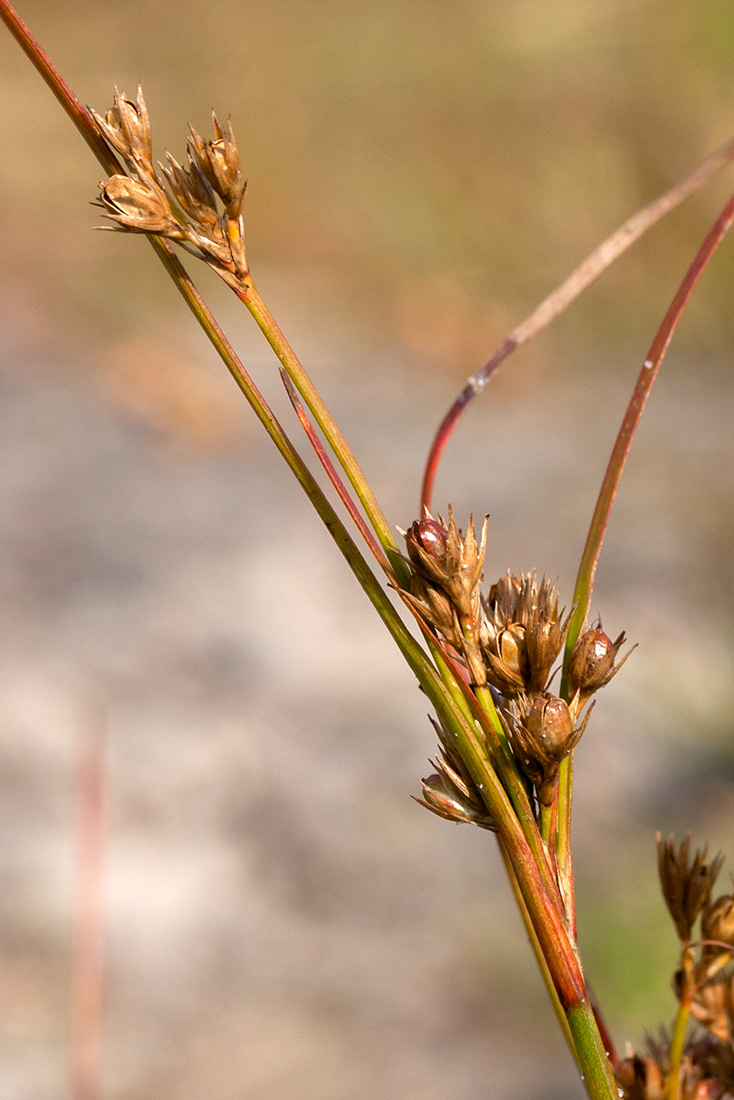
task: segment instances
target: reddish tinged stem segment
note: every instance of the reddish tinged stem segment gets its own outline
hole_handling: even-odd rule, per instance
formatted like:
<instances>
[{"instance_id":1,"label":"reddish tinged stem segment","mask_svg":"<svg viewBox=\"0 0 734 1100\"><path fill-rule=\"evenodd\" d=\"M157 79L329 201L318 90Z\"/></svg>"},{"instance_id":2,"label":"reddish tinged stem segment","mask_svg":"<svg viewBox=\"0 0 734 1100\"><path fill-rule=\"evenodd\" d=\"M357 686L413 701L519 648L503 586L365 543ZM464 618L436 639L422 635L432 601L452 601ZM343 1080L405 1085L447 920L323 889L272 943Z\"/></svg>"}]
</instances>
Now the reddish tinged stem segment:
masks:
<instances>
[{"instance_id":1,"label":"reddish tinged stem segment","mask_svg":"<svg viewBox=\"0 0 734 1100\"><path fill-rule=\"evenodd\" d=\"M393 533L359 464L309 376L248 275L237 284L231 284L236 295L247 307L280 362L311 412L330 445L355 492L396 575L401 581L408 581L408 570L397 547Z\"/></svg>"},{"instance_id":2,"label":"reddish tinged stem segment","mask_svg":"<svg viewBox=\"0 0 734 1100\"><path fill-rule=\"evenodd\" d=\"M75 1100L98 1100L101 1094L101 1074L103 1007L103 939L104 921L102 895L102 885L104 854L104 742L100 727L85 728L80 735L77 785L78 795L78 880L72 975L72 993L73 1009L71 1051L72 1059L72 1094Z\"/></svg>"},{"instance_id":3,"label":"reddish tinged stem segment","mask_svg":"<svg viewBox=\"0 0 734 1100\"><path fill-rule=\"evenodd\" d=\"M436 473L445 447L464 410L485 387L502 362L519 347L526 343L550 323L615 260L661 218L706 184L712 177L734 158L734 138L703 162L695 171L664 194L630 218L585 259L559 287L555 290L501 343L481 370L471 377L440 425L435 437L426 463L421 496L422 508L430 509Z\"/></svg>"},{"instance_id":4,"label":"reddish tinged stem segment","mask_svg":"<svg viewBox=\"0 0 734 1100\"><path fill-rule=\"evenodd\" d=\"M678 290L655 336L641 370L613 449L598 498L580 565L573 599L575 608L566 643L566 659L570 655L588 614L597 564L612 507L635 432L660 366L681 316L699 279L734 220L734 194L729 200L706 237Z\"/></svg>"},{"instance_id":5,"label":"reddish tinged stem segment","mask_svg":"<svg viewBox=\"0 0 734 1100\"><path fill-rule=\"evenodd\" d=\"M355 525L358 529L372 553L391 581L397 584L397 580L390 564L381 547L376 540L328 455L304 407L290 378L282 366L280 370L281 379L298 418L317 456Z\"/></svg>"}]
</instances>

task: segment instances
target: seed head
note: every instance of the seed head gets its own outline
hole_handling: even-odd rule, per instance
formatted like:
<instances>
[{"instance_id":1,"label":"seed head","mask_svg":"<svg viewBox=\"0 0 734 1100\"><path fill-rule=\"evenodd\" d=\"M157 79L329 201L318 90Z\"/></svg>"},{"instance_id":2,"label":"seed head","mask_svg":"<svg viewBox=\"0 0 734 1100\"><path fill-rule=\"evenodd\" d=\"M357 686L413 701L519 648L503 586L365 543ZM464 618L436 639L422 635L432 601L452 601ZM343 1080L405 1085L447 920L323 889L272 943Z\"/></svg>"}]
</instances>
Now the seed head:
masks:
<instances>
[{"instance_id":1,"label":"seed head","mask_svg":"<svg viewBox=\"0 0 734 1100\"><path fill-rule=\"evenodd\" d=\"M434 773L421 781L423 797L414 799L439 816L457 823L470 823L492 831L496 828L482 803L477 804L474 800L466 798L458 787L449 780L445 774Z\"/></svg>"},{"instance_id":2,"label":"seed head","mask_svg":"<svg viewBox=\"0 0 734 1100\"><path fill-rule=\"evenodd\" d=\"M723 863L723 856L720 852L711 861L707 861L707 848L697 849L690 861L690 835L676 848L673 833L665 841L658 832L657 839L659 877L664 900L682 943L687 944L691 941L693 927L700 913L708 903L713 886Z\"/></svg>"},{"instance_id":3,"label":"seed head","mask_svg":"<svg viewBox=\"0 0 734 1100\"><path fill-rule=\"evenodd\" d=\"M559 608L559 599L556 586L544 577L538 584L536 573L513 575L509 572L491 588L485 604L486 619L482 634L482 644L488 666L488 679L499 691L510 696L523 692L536 693L546 690L552 669L564 643L570 621ZM504 652L505 633L508 629L516 650Z\"/></svg>"},{"instance_id":4,"label":"seed head","mask_svg":"<svg viewBox=\"0 0 734 1100\"><path fill-rule=\"evenodd\" d=\"M462 637L457 614L448 596L439 586L427 580L415 573L410 579L410 592L402 594L436 630L441 637L455 648L460 649Z\"/></svg>"},{"instance_id":5,"label":"seed head","mask_svg":"<svg viewBox=\"0 0 734 1100\"><path fill-rule=\"evenodd\" d=\"M161 172L166 180L176 201L188 220L195 224L204 235L221 234L220 217L217 207L215 193L195 162L188 158L188 170L182 167L171 154L166 152L167 166L160 165Z\"/></svg>"},{"instance_id":6,"label":"seed head","mask_svg":"<svg viewBox=\"0 0 734 1100\"><path fill-rule=\"evenodd\" d=\"M511 622L493 635L486 628L486 623L482 632L483 652L487 669L488 681L503 695L511 699L527 690L529 682L529 662L526 643L526 627L519 623Z\"/></svg>"},{"instance_id":7,"label":"seed head","mask_svg":"<svg viewBox=\"0 0 734 1100\"><path fill-rule=\"evenodd\" d=\"M472 516L470 516L465 537L455 522L452 510L449 506L449 521L447 525L440 516L435 518L428 513L423 519L414 523L405 535L408 556L415 569L419 574L443 588L460 616L473 616L478 618L479 608L478 586L481 580L486 548L487 516L482 526L481 541L477 545Z\"/></svg>"},{"instance_id":8,"label":"seed head","mask_svg":"<svg viewBox=\"0 0 734 1100\"><path fill-rule=\"evenodd\" d=\"M112 109L108 110L104 117L90 109L92 114L106 141L122 158L128 167L136 171L141 169L150 175L154 175L152 160L152 140L150 123L147 108L143 97L142 88L139 83L135 101L130 100L116 88Z\"/></svg>"},{"instance_id":9,"label":"seed head","mask_svg":"<svg viewBox=\"0 0 734 1100\"><path fill-rule=\"evenodd\" d=\"M731 975L722 975L714 981L704 983L696 989L691 1001L691 1015L722 1043L730 1044L734 1035L733 1027L734 1017L734 996L733 979Z\"/></svg>"},{"instance_id":10,"label":"seed head","mask_svg":"<svg viewBox=\"0 0 734 1100\"><path fill-rule=\"evenodd\" d=\"M626 638L625 633L621 633L614 642L600 629L589 629L580 636L572 652L568 667L568 683L572 695L579 693L579 707L583 707L588 700L595 692L608 683L627 659L632 650L627 653L616 666L615 662L617 655Z\"/></svg>"},{"instance_id":11,"label":"seed head","mask_svg":"<svg viewBox=\"0 0 734 1100\"><path fill-rule=\"evenodd\" d=\"M186 233L173 215L168 197L165 192L152 177L142 176L137 178L121 175L115 175L99 184L101 204L104 208L106 217L116 223L116 227L126 231L157 234L178 240L186 239Z\"/></svg>"},{"instance_id":12,"label":"seed head","mask_svg":"<svg viewBox=\"0 0 734 1100\"><path fill-rule=\"evenodd\" d=\"M550 805L560 763L576 745L584 730L588 719L588 712L581 726L575 729L569 708L565 701L549 693L542 693L529 698L520 697L508 723L512 747L522 769L536 788L539 801L544 805Z\"/></svg>"},{"instance_id":13,"label":"seed head","mask_svg":"<svg viewBox=\"0 0 734 1100\"><path fill-rule=\"evenodd\" d=\"M471 823L494 831L495 826L478 790L465 765L454 749L445 728L438 722L431 719L440 741L439 753L433 763L438 772L422 780L423 797L416 800L441 817L457 822Z\"/></svg>"},{"instance_id":14,"label":"seed head","mask_svg":"<svg viewBox=\"0 0 734 1100\"><path fill-rule=\"evenodd\" d=\"M224 131L219 124L216 115L212 112L214 136L213 140L205 140L190 126L189 148L191 157L216 193L223 200L228 218L235 219L239 217L246 188L246 182L242 177L239 153L229 117Z\"/></svg>"},{"instance_id":15,"label":"seed head","mask_svg":"<svg viewBox=\"0 0 734 1100\"><path fill-rule=\"evenodd\" d=\"M704 910L701 920L701 938L711 940L716 940L734 946L734 897L730 895L722 895Z\"/></svg>"},{"instance_id":16,"label":"seed head","mask_svg":"<svg viewBox=\"0 0 734 1100\"><path fill-rule=\"evenodd\" d=\"M448 544L448 531L443 523L428 516L423 519L413 523L406 535L406 545L409 557L413 564L419 567L423 564L423 558L435 563L439 571L447 566Z\"/></svg>"}]
</instances>

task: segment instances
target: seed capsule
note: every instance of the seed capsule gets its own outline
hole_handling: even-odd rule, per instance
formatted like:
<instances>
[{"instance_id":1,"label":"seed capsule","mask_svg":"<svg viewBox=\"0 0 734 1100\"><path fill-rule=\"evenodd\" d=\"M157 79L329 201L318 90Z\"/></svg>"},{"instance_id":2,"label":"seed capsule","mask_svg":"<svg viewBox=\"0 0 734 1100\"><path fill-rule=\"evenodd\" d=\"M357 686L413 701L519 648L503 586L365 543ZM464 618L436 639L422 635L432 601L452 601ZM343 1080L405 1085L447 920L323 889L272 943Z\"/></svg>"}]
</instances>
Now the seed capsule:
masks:
<instances>
[{"instance_id":1,"label":"seed capsule","mask_svg":"<svg viewBox=\"0 0 734 1100\"><path fill-rule=\"evenodd\" d=\"M711 906L704 911L701 921L701 933L703 939L715 940L734 945L734 897L727 895L722 895Z\"/></svg>"},{"instance_id":2,"label":"seed capsule","mask_svg":"<svg viewBox=\"0 0 734 1100\"><path fill-rule=\"evenodd\" d=\"M409 557L417 565L422 565L421 552L429 558L441 563L445 561L447 553L448 536L445 528L442 524L431 518L426 518L412 524L406 535L406 545Z\"/></svg>"},{"instance_id":3,"label":"seed capsule","mask_svg":"<svg viewBox=\"0 0 734 1100\"><path fill-rule=\"evenodd\" d=\"M626 637L623 631L614 642L600 629L590 629L580 636L573 650L568 667L568 682L572 694L580 693L581 705L594 693L609 682L627 658L629 652L616 667L615 660Z\"/></svg>"},{"instance_id":4,"label":"seed capsule","mask_svg":"<svg viewBox=\"0 0 734 1100\"><path fill-rule=\"evenodd\" d=\"M573 725L568 706L564 700L547 693L535 697L525 717L525 725L531 737L535 739L539 747L539 753L550 756L560 752L565 756L565 746L573 734Z\"/></svg>"},{"instance_id":5,"label":"seed capsule","mask_svg":"<svg viewBox=\"0 0 734 1100\"><path fill-rule=\"evenodd\" d=\"M513 721L510 727L510 736L513 749L521 767L535 787L539 801L545 806L552 802L554 787L561 762L575 746L584 731L588 713L579 728L574 728L572 716L565 701L549 693L533 696L524 710L524 716Z\"/></svg>"}]
</instances>

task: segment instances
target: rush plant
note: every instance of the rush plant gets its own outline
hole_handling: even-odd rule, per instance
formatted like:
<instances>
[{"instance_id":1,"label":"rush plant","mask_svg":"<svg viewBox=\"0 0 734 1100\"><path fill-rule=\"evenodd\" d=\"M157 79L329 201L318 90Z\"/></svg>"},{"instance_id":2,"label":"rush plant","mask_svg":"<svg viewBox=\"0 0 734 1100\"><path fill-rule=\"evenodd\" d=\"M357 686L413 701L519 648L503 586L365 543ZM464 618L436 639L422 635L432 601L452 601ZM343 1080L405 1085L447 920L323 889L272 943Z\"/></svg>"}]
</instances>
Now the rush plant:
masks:
<instances>
[{"instance_id":1,"label":"rush plant","mask_svg":"<svg viewBox=\"0 0 734 1100\"><path fill-rule=\"evenodd\" d=\"M680 1007L670 1036L620 1060L589 991L578 946L571 837L573 754L590 721L596 693L613 679L629 656L623 631L613 639L588 620L594 579L609 516L636 427L679 318L703 270L734 219L734 198L730 199L703 242L647 352L602 483L572 594L564 605L556 585L542 573L508 571L488 586L483 584L488 519L476 529L472 516L460 527L449 504L444 515L431 511L434 479L443 449L464 408L479 394L501 362L548 323L646 229L734 159L734 141L717 152L692 175L624 224L506 339L464 389L438 431L428 459L418 515L403 531L387 521L345 438L257 290L247 262L244 223L245 181L232 125L213 118L211 139L190 130L184 164L167 153L163 164L154 160L151 126L141 87L133 100L118 90L104 115L81 105L7 0L0 0L2 18L76 125L106 172L97 200L110 229L146 237L320 517L434 708L439 747L434 773L423 779L419 802L448 821L473 824L494 835L551 1001L591 1100L711 1100L734 1096L734 896L713 894L722 858L691 850L690 841L658 840L661 890L682 944L675 985ZM273 350L294 411L352 524L349 530L298 453L214 319L174 249L214 269L247 308ZM399 609L413 617L414 630L408 630Z\"/></svg>"}]
</instances>

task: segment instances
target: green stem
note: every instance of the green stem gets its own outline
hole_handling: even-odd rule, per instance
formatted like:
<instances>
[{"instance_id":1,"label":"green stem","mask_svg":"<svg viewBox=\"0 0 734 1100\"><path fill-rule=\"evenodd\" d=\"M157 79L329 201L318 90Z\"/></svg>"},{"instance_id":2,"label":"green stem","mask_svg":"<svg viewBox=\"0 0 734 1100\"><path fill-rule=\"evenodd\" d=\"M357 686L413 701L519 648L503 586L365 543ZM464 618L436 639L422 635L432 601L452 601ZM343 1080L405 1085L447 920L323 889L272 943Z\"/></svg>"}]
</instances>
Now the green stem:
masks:
<instances>
[{"instance_id":1,"label":"green stem","mask_svg":"<svg viewBox=\"0 0 734 1100\"><path fill-rule=\"evenodd\" d=\"M474 693L478 709L477 716L493 751L493 760L504 787L510 798L513 808L541 872L547 891L562 912L563 901L549 857L549 852L543 841L523 778L519 772L515 759L510 750L504 730L489 689L476 687Z\"/></svg>"},{"instance_id":2,"label":"green stem","mask_svg":"<svg viewBox=\"0 0 734 1100\"><path fill-rule=\"evenodd\" d=\"M665 1100L680 1100L680 1091L681 1087L680 1074L690 1014L691 1001L688 982L686 980L673 1027L670 1051L670 1067L665 1096Z\"/></svg>"},{"instance_id":3,"label":"green stem","mask_svg":"<svg viewBox=\"0 0 734 1100\"><path fill-rule=\"evenodd\" d=\"M566 1016L577 1054L585 1087L590 1100L618 1100L619 1095L607 1054L589 1001L585 1000L567 1010Z\"/></svg>"},{"instance_id":4,"label":"green stem","mask_svg":"<svg viewBox=\"0 0 734 1100\"><path fill-rule=\"evenodd\" d=\"M498 842L499 849L527 936L552 1006L571 1052L580 1070L581 1067L568 1020L560 1001L538 939L521 892L512 866L502 843Z\"/></svg>"},{"instance_id":5,"label":"green stem","mask_svg":"<svg viewBox=\"0 0 734 1100\"><path fill-rule=\"evenodd\" d=\"M320 427L356 493L397 576L403 583L407 582L409 571L398 549L393 533L355 456L294 351L248 275L239 287L233 287L238 297L246 306Z\"/></svg>"},{"instance_id":6,"label":"green stem","mask_svg":"<svg viewBox=\"0 0 734 1100\"><path fill-rule=\"evenodd\" d=\"M541 836L545 844L550 848L552 841L553 811L552 806L547 806L541 803L540 808L540 830Z\"/></svg>"},{"instance_id":7,"label":"green stem","mask_svg":"<svg viewBox=\"0 0 734 1100\"><path fill-rule=\"evenodd\" d=\"M434 662L438 670L442 681L449 692L454 703L462 714L465 720L470 726L474 721L472 713L460 683L446 660L440 647L428 628L424 626L424 635Z\"/></svg>"},{"instance_id":8,"label":"green stem","mask_svg":"<svg viewBox=\"0 0 734 1100\"><path fill-rule=\"evenodd\" d=\"M572 936L576 938L576 918L573 867L571 840L571 820L573 781L573 751L561 763L558 780L558 806L555 847L557 872L568 916L569 925Z\"/></svg>"}]
</instances>

